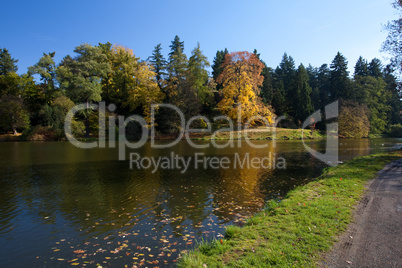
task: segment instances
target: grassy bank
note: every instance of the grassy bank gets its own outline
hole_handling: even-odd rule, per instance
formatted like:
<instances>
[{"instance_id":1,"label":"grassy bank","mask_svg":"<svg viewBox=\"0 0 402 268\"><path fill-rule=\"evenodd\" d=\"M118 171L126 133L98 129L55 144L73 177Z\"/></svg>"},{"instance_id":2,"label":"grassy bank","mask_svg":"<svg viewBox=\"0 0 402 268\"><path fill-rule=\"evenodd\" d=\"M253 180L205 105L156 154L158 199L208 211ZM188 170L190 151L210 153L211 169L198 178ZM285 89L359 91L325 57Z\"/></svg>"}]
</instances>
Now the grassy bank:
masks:
<instances>
[{"instance_id":1,"label":"grassy bank","mask_svg":"<svg viewBox=\"0 0 402 268\"><path fill-rule=\"evenodd\" d=\"M197 249L183 256L179 263L178 267L268 267L272 266L287 267L315 267L323 252L330 250L340 233L345 230L352 217L352 212L365 190L365 185L367 181L375 177L377 172L383 168L386 164L402 157L402 151L398 151L356 158L339 166L326 169L322 175L316 180L294 190L289 193L286 198L279 203L272 201L268 203L266 209L249 219L244 227L227 226L225 239L214 241L210 243L200 243Z\"/></svg>"},{"instance_id":2,"label":"grassy bank","mask_svg":"<svg viewBox=\"0 0 402 268\"><path fill-rule=\"evenodd\" d=\"M320 139L324 138L320 131L312 131L308 129L297 129L277 128L262 127L258 128L254 128L245 130L236 131L238 130L228 131L221 131L209 133L194 133L190 134L190 139L209 140L213 139L218 140L227 140L231 139L231 134L233 139L267 140L291 140L314 139Z\"/></svg>"}]
</instances>

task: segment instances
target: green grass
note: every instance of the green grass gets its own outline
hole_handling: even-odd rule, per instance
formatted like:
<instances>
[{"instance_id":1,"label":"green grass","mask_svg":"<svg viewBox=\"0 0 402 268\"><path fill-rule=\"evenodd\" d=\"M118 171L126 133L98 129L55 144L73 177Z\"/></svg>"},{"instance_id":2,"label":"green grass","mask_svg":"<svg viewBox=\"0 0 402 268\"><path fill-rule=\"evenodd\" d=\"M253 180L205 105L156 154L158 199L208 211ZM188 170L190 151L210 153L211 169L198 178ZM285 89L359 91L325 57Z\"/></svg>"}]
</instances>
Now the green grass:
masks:
<instances>
[{"instance_id":1,"label":"green grass","mask_svg":"<svg viewBox=\"0 0 402 268\"><path fill-rule=\"evenodd\" d=\"M354 208L364 193L366 182L375 177L377 172L387 164L401 157L402 151L377 154L354 159L339 166L326 169L320 177L304 186L299 187L292 191L280 203L273 201L268 202L265 209L248 220L245 227L227 226L225 239L215 240L210 243L203 242L199 244L198 248L182 257L178 263L178 267L269 267L273 266L284 267L316 267L323 253L329 251L338 237L346 228L351 219Z\"/></svg>"},{"instance_id":2,"label":"green grass","mask_svg":"<svg viewBox=\"0 0 402 268\"><path fill-rule=\"evenodd\" d=\"M238 139L263 140L269 139L282 140L290 140L313 139L320 139L324 138L320 131L312 131L308 129L296 129L276 128L274 132L271 128L261 127L260 128L256 128L245 131L224 131L216 132L218 133L213 137L214 132L212 133L199 134L190 136L192 139L201 140L209 140L213 139L218 140L229 140L231 137L231 133L233 139Z\"/></svg>"}]
</instances>

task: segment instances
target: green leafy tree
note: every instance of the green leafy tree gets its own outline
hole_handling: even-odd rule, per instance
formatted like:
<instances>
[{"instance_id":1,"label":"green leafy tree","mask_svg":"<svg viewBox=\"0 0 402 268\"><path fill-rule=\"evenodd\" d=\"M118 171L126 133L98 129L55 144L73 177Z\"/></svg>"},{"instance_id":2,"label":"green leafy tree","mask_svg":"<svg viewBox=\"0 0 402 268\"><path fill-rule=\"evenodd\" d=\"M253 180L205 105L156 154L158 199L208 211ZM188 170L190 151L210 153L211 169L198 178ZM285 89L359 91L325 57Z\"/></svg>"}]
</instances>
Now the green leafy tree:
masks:
<instances>
[{"instance_id":1,"label":"green leafy tree","mask_svg":"<svg viewBox=\"0 0 402 268\"><path fill-rule=\"evenodd\" d=\"M57 73L61 89L65 91L67 96L76 103L85 102L89 107L89 103L101 101L102 86L101 85L101 78L106 76L110 71L110 67L106 56L100 47L96 47L88 44L83 44L75 48L74 52L78 54L74 59L68 56L64 58L62 64L57 69ZM86 113L83 114L86 120L86 137L89 137L89 123L88 119L90 111L87 109Z\"/></svg>"},{"instance_id":2,"label":"green leafy tree","mask_svg":"<svg viewBox=\"0 0 402 268\"><path fill-rule=\"evenodd\" d=\"M392 66L399 72L402 72L402 55L401 51L402 45L402 0L395 0L393 3L393 7L397 10L399 14L399 18L391 21L385 26L388 31L388 35L383 45L382 49L389 52L392 56L391 61Z\"/></svg>"},{"instance_id":3,"label":"green leafy tree","mask_svg":"<svg viewBox=\"0 0 402 268\"><path fill-rule=\"evenodd\" d=\"M383 73L384 81L385 81L387 85L386 87L386 91L390 93L390 94L389 104L391 108L389 115L389 124L392 125L402 124L402 117L400 111L402 111L402 96L400 88L398 85L396 77L395 78L393 67L389 64L384 68Z\"/></svg>"},{"instance_id":4,"label":"green leafy tree","mask_svg":"<svg viewBox=\"0 0 402 268\"><path fill-rule=\"evenodd\" d=\"M382 78L377 78L368 76L366 77L360 77L361 81L356 84L356 90L360 92L364 92L364 96L359 101L364 104L368 106L370 113L370 117L369 117L371 128L371 133L376 134L384 133L388 124L388 116L391 109L389 104L389 100L391 96L391 93L386 91L386 84Z\"/></svg>"},{"instance_id":5,"label":"green leafy tree","mask_svg":"<svg viewBox=\"0 0 402 268\"><path fill-rule=\"evenodd\" d=\"M8 95L9 96L19 96L21 93L21 86L20 88L21 82L21 78L17 73L13 72L10 72L5 75L0 75L0 97Z\"/></svg>"},{"instance_id":6,"label":"green leafy tree","mask_svg":"<svg viewBox=\"0 0 402 268\"><path fill-rule=\"evenodd\" d=\"M29 127L29 117L28 112L25 108L22 99L14 96L4 96L0 98L0 128L4 131L13 131L14 135L18 134L17 129L24 129Z\"/></svg>"},{"instance_id":7,"label":"green leafy tree","mask_svg":"<svg viewBox=\"0 0 402 268\"><path fill-rule=\"evenodd\" d=\"M56 77L56 68L54 60L55 52L54 52L46 54L45 52L38 62L34 65L29 67L28 70L28 74L31 75L35 75L35 74L39 75L42 82L41 86L44 90L46 95L47 94L51 94L55 89Z\"/></svg>"}]
</instances>

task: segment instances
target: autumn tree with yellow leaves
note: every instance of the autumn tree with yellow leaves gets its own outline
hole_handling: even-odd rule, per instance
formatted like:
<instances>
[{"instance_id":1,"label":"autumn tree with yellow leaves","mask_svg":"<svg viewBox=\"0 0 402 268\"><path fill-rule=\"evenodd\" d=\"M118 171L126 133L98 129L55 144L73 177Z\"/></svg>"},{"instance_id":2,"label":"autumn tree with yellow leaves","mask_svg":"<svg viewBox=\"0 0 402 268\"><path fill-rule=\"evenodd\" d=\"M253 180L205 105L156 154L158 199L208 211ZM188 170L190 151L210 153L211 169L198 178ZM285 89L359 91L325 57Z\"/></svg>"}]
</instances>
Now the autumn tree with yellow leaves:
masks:
<instances>
[{"instance_id":1,"label":"autumn tree with yellow leaves","mask_svg":"<svg viewBox=\"0 0 402 268\"><path fill-rule=\"evenodd\" d=\"M222 67L223 69L222 73L217 77L217 82L222 84L223 88L221 91L222 99L218 104L218 109L224 114L234 120L238 120L243 123L250 121L250 123L263 123L263 121L267 121L271 124L274 120L274 114L271 108L262 103L259 97L260 92L260 88L263 82L263 77L261 73L264 66L255 54L244 51L242 52L234 52L226 55L225 60Z\"/></svg>"},{"instance_id":2,"label":"autumn tree with yellow leaves","mask_svg":"<svg viewBox=\"0 0 402 268\"><path fill-rule=\"evenodd\" d=\"M119 104L130 113L140 108L149 124L150 121L150 116L151 104L162 102L163 96L155 78L156 74L146 62L140 62L131 49L121 46L115 45L111 48L111 52L109 55L109 59L111 67L111 72L108 76L109 85L107 85L109 99L118 105Z\"/></svg>"}]
</instances>

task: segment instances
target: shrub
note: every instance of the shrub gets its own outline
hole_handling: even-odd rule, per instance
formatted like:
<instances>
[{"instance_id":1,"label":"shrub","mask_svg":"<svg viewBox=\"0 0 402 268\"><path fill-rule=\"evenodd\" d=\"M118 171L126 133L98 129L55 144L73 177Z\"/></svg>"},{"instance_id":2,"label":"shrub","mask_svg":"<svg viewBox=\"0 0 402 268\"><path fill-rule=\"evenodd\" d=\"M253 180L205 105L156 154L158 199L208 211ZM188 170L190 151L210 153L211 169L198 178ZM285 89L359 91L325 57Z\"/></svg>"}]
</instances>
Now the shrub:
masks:
<instances>
[{"instance_id":1,"label":"shrub","mask_svg":"<svg viewBox=\"0 0 402 268\"><path fill-rule=\"evenodd\" d=\"M394 124L396 125L391 125L388 132L391 137L398 137L398 138L402 137L402 125L400 124Z\"/></svg>"}]
</instances>

